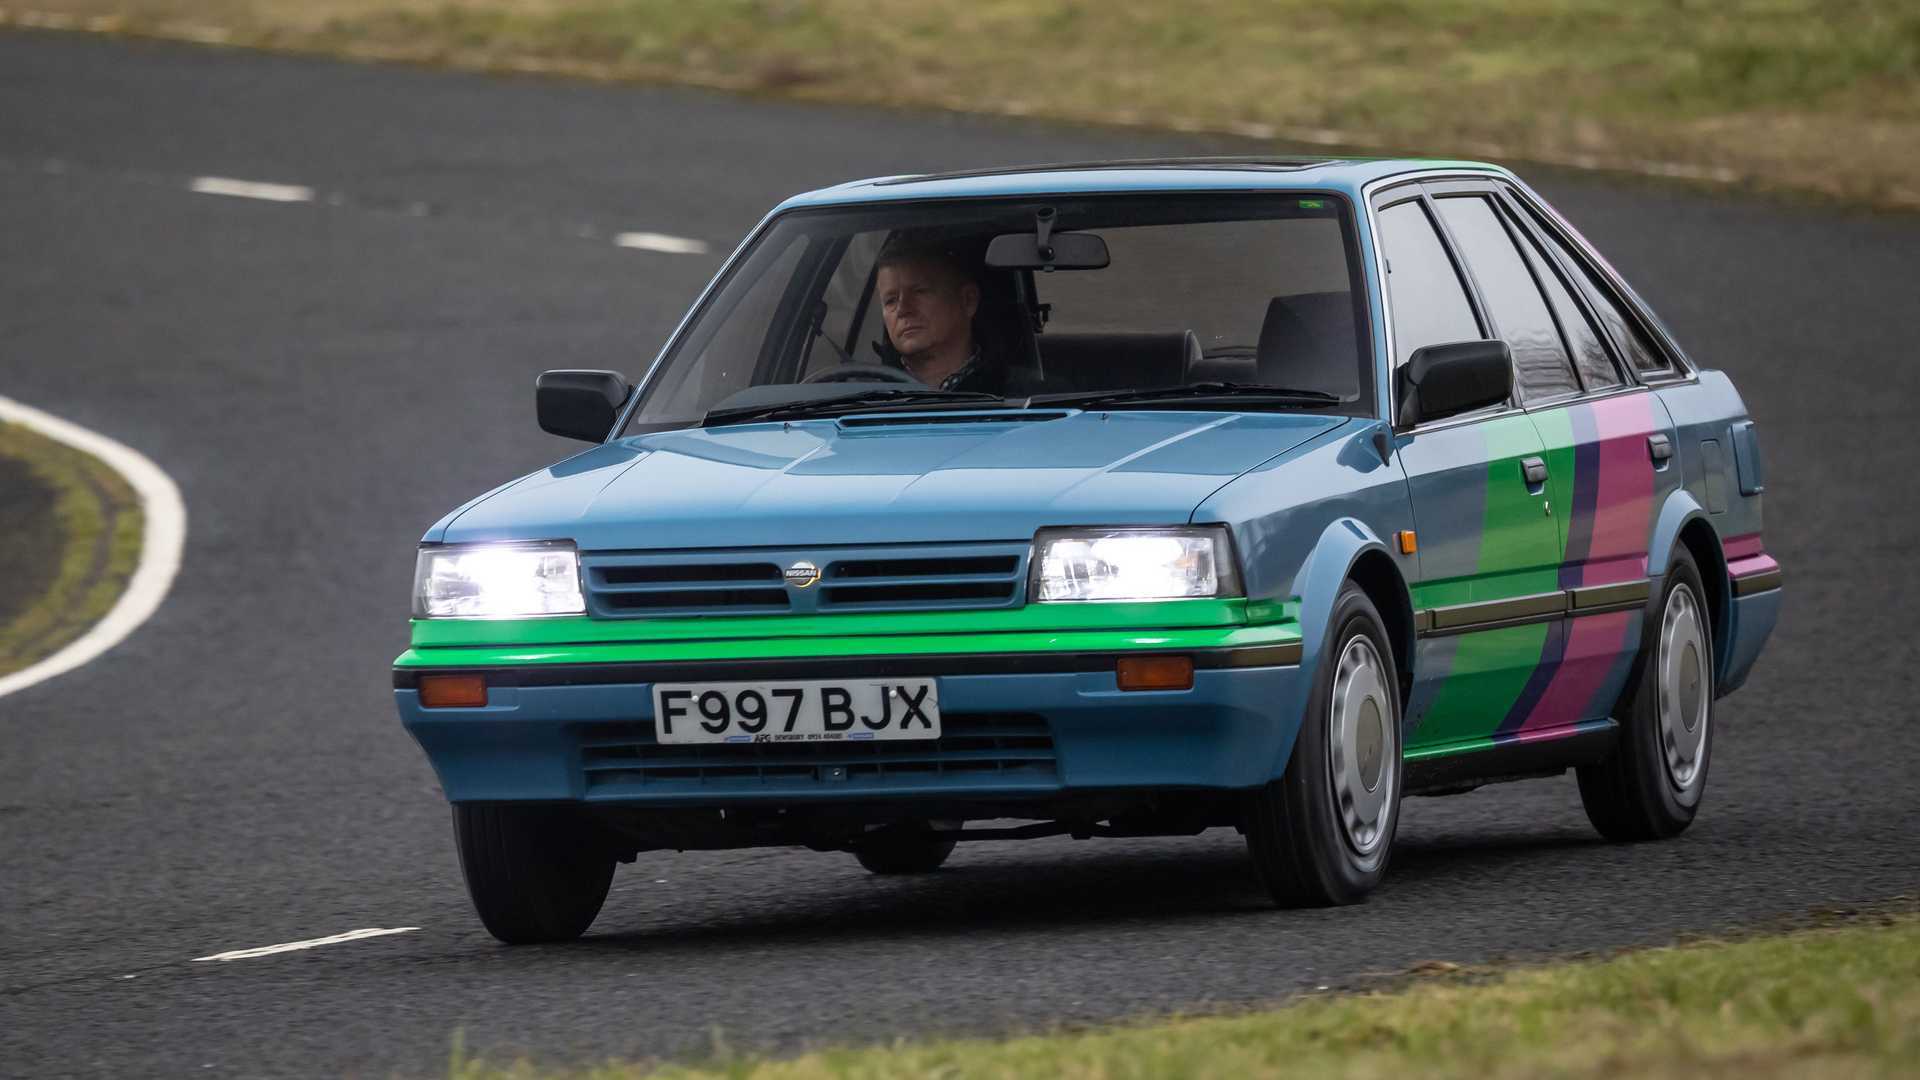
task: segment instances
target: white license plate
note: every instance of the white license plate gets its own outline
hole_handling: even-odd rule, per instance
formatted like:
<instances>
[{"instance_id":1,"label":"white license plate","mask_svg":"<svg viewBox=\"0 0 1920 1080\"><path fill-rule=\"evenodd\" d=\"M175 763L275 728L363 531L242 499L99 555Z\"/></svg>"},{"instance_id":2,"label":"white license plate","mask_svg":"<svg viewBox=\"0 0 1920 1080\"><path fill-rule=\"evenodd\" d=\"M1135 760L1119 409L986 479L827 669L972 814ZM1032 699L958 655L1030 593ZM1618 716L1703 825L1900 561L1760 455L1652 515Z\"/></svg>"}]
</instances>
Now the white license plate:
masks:
<instances>
[{"instance_id":1,"label":"white license plate","mask_svg":"<svg viewBox=\"0 0 1920 1080\"><path fill-rule=\"evenodd\" d=\"M877 680L862 679L749 683L657 684L652 688L656 734L662 744L753 743L771 744L784 743L937 739L942 733L936 685L933 679L906 678Z\"/></svg>"}]
</instances>

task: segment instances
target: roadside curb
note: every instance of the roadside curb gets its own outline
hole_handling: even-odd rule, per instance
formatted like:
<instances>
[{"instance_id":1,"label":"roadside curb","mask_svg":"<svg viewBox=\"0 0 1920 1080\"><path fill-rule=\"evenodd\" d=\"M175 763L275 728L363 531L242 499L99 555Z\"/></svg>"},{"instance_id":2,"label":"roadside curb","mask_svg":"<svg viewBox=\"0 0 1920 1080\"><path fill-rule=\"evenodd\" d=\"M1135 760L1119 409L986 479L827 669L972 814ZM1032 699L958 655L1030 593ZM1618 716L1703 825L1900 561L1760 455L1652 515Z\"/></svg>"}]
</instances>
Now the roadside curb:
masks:
<instances>
[{"instance_id":1,"label":"roadside curb","mask_svg":"<svg viewBox=\"0 0 1920 1080\"><path fill-rule=\"evenodd\" d=\"M176 485L156 464L138 452L106 436L8 398L0 397L0 421L13 423L100 460L125 480L138 498L142 514L142 533L139 560L124 590L106 614L78 638L29 667L0 678L0 699L82 666L113 648L146 621L163 601L178 570L185 536L186 511Z\"/></svg>"}]
</instances>

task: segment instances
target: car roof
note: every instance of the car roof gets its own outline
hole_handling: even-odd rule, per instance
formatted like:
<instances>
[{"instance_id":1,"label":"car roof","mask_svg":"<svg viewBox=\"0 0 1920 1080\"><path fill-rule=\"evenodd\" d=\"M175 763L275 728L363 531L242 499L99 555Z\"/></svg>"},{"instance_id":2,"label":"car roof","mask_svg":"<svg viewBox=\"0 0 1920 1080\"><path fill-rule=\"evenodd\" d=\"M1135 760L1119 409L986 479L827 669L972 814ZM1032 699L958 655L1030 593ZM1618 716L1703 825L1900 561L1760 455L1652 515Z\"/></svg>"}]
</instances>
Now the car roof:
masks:
<instances>
[{"instance_id":1,"label":"car roof","mask_svg":"<svg viewBox=\"0 0 1920 1080\"><path fill-rule=\"evenodd\" d=\"M1509 176L1505 168L1482 162L1435 159L1379 159L1241 156L1235 157L1140 159L1017 165L956 172L879 177L853 181L792 196L779 209L945 198L1104 193L1312 190L1341 192L1357 198L1364 185L1399 174L1428 170L1473 171Z\"/></svg>"}]
</instances>

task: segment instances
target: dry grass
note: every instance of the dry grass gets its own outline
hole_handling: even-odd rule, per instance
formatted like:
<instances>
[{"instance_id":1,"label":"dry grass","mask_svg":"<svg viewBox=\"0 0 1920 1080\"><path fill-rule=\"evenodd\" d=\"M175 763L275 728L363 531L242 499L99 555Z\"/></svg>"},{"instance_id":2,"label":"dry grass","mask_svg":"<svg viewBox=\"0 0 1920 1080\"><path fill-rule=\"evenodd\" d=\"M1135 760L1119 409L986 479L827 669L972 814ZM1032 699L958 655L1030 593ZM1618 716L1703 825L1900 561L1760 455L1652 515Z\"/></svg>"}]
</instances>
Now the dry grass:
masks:
<instances>
[{"instance_id":1,"label":"dry grass","mask_svg":"<svg viewBox=\"0 0 1920 1080\"><path fill-rule=\"evenodd\" d=\"M690 83L814 100L921 106L1251 134L1277 142L1611 166L1728 180L1891 205L1920 206L1920 8L1907 0L1194 0L1175 5L1147 0L401 0L30 0L80 26L492 69L554 71L603 78Z\"/></svg>"}]
</instances>

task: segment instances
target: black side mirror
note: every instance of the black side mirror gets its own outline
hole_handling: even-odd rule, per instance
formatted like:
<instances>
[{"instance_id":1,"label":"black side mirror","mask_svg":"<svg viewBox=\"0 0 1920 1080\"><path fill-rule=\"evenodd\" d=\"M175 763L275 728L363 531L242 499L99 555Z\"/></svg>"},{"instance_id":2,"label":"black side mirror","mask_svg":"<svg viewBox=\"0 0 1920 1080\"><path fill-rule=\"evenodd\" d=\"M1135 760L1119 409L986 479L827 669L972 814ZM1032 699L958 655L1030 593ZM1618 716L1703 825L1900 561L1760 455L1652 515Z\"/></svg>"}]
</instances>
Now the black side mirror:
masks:
<instances>
[{"instance_id":1,"label":"black side mirror","mask_svg":"<svg viewBox=\"0 0 1920 1080\"><path fill-rule=\"evenodd\" d=\"M611 371L589 370L555 370L542 373L535 382L538 425L547 433L598 443L606 439L631 390L623 377Z\"/></svg>"},{"instance_id":2,"label":"black side mirror","mask_svg":"<svg viewBox=\"0 0 1920 1080\"><path fill-rule=\"evenodd\" d=\"M1511 353L1506 341L1485 340L1433 345L1419 349L1398 369L1399 414L1395 422L1404 427L1506 402L1511 395L1513 379Z\"/></svg>"}]
</instances>

